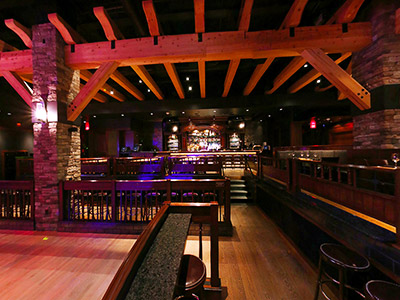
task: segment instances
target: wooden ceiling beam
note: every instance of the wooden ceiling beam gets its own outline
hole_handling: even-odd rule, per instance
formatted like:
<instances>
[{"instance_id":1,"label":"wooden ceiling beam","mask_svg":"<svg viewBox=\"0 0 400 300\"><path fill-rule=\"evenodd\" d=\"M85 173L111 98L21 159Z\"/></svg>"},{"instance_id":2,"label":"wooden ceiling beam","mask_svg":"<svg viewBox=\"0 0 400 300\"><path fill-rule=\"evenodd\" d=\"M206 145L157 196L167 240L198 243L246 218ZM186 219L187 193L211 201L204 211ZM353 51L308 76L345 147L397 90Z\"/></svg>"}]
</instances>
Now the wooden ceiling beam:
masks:
<instances>
[{"instance_id":1,"label":"wooden ceiling beam","mask_svg":"<svg viewBox=\"0 0 400 300\"><path fill-rule=\"evenodd\" d=\"M48 14L48 18L51 23L55 26L63 38L66 44L69 44L86 43L86 40L78 33L61 17L56 13L50 13L52 14Z\"/></svg>"},{"instance_id":2,"label":"wooden ceiling beam","mask_svg":"<svg viewBox=\"0 0 400 300\"><path fill-rule=\"evenodd\" d=\"M136 98L141 101L145 99L144 95L142 94L140 90L135 87L128 79L119 72L117 71L115 71L110 77L111 79L117 83L128 92Z\"/></svg>"},{"instance_id":3,"label":"wooden ceiling beam","mask_svg":"<svg viewBox=\"0 0 400 300\"><path fill-rule=\"evenodd\" d=\"M352 76L352 62L351 60L346 69L346 71L350 76ZM338 92L338 100L342 100L346 99L346 95L343 92L339 91Z\"/></svg>"},{"instance_id":4,"label":"wooden ceiling beam","mask_svg":"<svg viewBox=\"0 0 400 300\"><path fill-rule=\"evenodd\" d=\"M223 97L227 97L235 75L237 70L240 63L240 59L234 59L236 60L231 60L229 65L228 70L224 83L224 90L222 96Z\"/></svg>"},{"instance_id":5,"label":"wooden ceiling beam","mask_svg":"<svg viewBox=\"0 0 400 300\"><path fill-rule=\"evenodd\" d=\"M251 18L251 14L254 1L255 0L242 0L241 9L239 15L238 30L241 31L248 31L250 23Z\"/></svg>"},{"instance_id":6,"label":"wooden ceiling beam","mask_svg":"<svg viewBox=\"0 0 400 300\"><path fill-rule=\"evenodd\" d=\"M32 33L30 29L24 26L15 20L13 19L7 19L5 20L4 21L5 25L20 37L20 38L23 42L28 48L32 48Z\"/></svg>"},{"instance_id":7,"label":"wooden ceiling beam","mask_svg":"<svg viewBox=\"0 0 400 300\"><path fill-rule=\"evenodd\" d=\"M205 80L206 82L206 75L205 77L206 72L205 65L205 61L200 61L198 62L199 74L199 78L200 92L201 98L205 98L206 96L206 85Z\"/></svg>"},{"instance_id":8,"label":"wooden ceiling beam","mask_svg":"<svg viewBox=\"0 0 400 300\"><path fill-rule=\"evenodd\" d=\"M164 96L161 90L155 82L144 66L140 65L132 65L131 67L143 81L155 95L159 100L163 100Z\"/></svg>"},{"instance_id":9,"label":"wooden ceiling beam","mask_svg":"<svg viewBox=\"0 0 400 300\"><path fill-rule=\"evenodd\" d=\"M352 22L355 18L361 6L364 2L366 0L347 0L337 11L328 21L326 24L339 24L348 23Z\"/></svg>"},{"instance_id":10,"label":"wooden ceiling beam","mask_svg":"<svg viewBox=\"0 0 400 300\"><path fill-rule=\"evenodd\" d=\"M99 93L96 93L93 97L93 99L101 103L106 103L108 99L107 98L107 97ZM80 90L82 90L84 86L84 84L80 84Z\"/></svg>"},{"instance_id":11,"label":"wooden ceiling beam","mask_svg":"<svg viewBox=\"0 0 400 300\"><path fill-rule=\"evenodd\" d=\"M109 16L106 10L101 6L102 7L97 7L93 8L93 11L96 17L100 23L104 31L106 38L110 41L120 39L124 39L124 37L114 22Z\"/></svg>"},{"instance_id":12,"label":"wooden ceiling beam","mask_svg":"<svg viewBox=\"0 0 400 300\"><path fill-rule=\"evenodd\" d=\"M306 62L306 60L302 57L297 57L293 59L292 60L282 71L275 79L273 83L273 87L271 90L267 91L266 90L266 94L271 94L275 91L283 84L296 72L302 67L303 67Z\"/></svg>"},{"instance_id":13,"label":"wooden ceiling beam","mask_svg":"<svg viewBox=\"0 0 400 300\"><path fill-rule=\"evenodd\" d=\"M13 72L5 71L1 71L2 74L6 80L14 89L21 97L25 102L28 105L32 108L32 95L30 91L27 88L25 84L21 78L16 74Z\"/></svg>"},{"instance_id":14,"label":"wooden ceiling beam","mask_svg":"<svg viewBox=\"0 0 400 300\"><path fill-rule=\"evenodd\" d=\"M291 7L284 20L279 28L280 30L285 28L296 27L300 24L301 18L305 7L308 1L309 0L294 0L294 1Z\"/></svg>"},{"instance_id":15,"label":"wooden ceiling beam","mask_svg":"<svg viewBox=\"0 0 400 300\"><path fill-rule=\"evenodd\" d=\"M142 6L146 17L149 30L151 36L158 36L160 35L160 31L158 22L153 2L152 0L144 0L146 1L142 1Z\"/></svg>"},{"instance_id":16,"label":"wooden ceiling beam","mask_svg":"<svg viewBox=\"0 0 400 300\"><path fill-rule=\"evenodd\" d=\"M400 8L396 10L395 21L395 32L396 34L400 34Z\"/></svg>"},{"instance_id":17,"label":"wooden ceiling beam","mask_svg":"<svg viewBox=\"0 0 400 300\"><path fill-rule=\"evenodd\" d=\"M89 103L91 99L95 96L100 89L105 83L113 72L117 69L119 63L115 62L106 62L100 66L86 84L80 91L73 101L68 105L67 112L67 119L70 121L75 121L76 119Z\"/></svg>"},{"instance_id":18,"label":"wooden ceiling beam","mask_svg":"<svg viewBox=\"0 0 400 300\"><path fill-rule=\"evenodd\" d=\"M125 101L126 99L126 97L124 95L114 88L107 84L104 84L101 88L100 90L105 93L117 100L121 102ZM80 73L80 78L87 82L88 82L93 75L90 71L86 70L81 70Z\"/></svg>"},{"instance_id":19,"label":"wooden ceiling beam","mask_svg":"<svg viewBox=\"0 0 400 300\"><path fill-rule=\"evenodd\" d=\"M201 33L205 32L205 0L194 0L195 23L195 32L197 33Z\"/></svg>"},{"instance_id":20,"label":"wooden ceiling beam","mask_svg":"<svg viewBox=\"0 0 400 300\"><path fill-rule=\"evenodd\" d=\"M301 17L308 0L294 0L294 1L290 9L280 27L279 30L285 29L291 27L297 27L301 21ZM249 95L255 87L263 75L267 70L272 63L276 57L269 57L263 64L259 64L256 68L251 76L249 81L246 86L243 92L243 95Z\"/></svg>"},{"instance_id":21,"label":"wooden ceiling beam","mask_svg":"<svg viewBox=\"0 0 400 300\"><path fill-rule=\"evenodd\" d=\"M164 63L164 66L175 88L177 92L180 99L184 99L185 97L185 96L181 82L178 75L175 67L174 64L168 63Z\"/></svg>"},{"instance_id":22,"label":"wooden ceiling beam","mask_svg":"<svg viewBox=\"0 0 400 300\"><path fill-rule=\"evenodd\" d=\"M80 44L75 45L75 51L71 52L71 46L65 46L65 64L72 69L97 69L103 62L118 61L122 66L171 63L207 61L229 60L238 58L245 59L255 59L271 57L285 57L300 56L299 52L311 46L320 48L326 53L338 53L358 51L372 43L371 25L368 21L364 23L348 23L348 32L343 33L341 24L304 27L295 28L295 36L288 39L290 29L247 32L245 37L242 32L221 32L203 33L203 42L198 42L198 34L191 34L164 36L158 37L158 46L154 46L154 40L151 36L146 38L119 40L115 41L115 49L110 49L110 41ZM0 70L14 71L18 73L32 73L32 51L28 49L19 51L3 52L0 58Z\"/></svg>"},{"instance_id":23,"label":"wooden ceiling beam","mask_svg":"<svg viewBox=\"0 0 400 300\"><path fill-rule=\"evenodd\" d=\"M368 109L371 107L370 102L370 93L339 66L327 55L320 49L305 49L301 54L304 59L305 59L316 69L340 91L344 93L347 98L351 101L361 110Z\"/></svg>"},{"instance_id":24,"label":"wooden ceiling beam","mask_svg":"<svg viewBox=\"0 0 400 300\"><path fill-rule=\"evenodd\" d=\"M314 69L313 69L289 87L288 92L290 93L294 93L298 91L321 76L321 73ZM336 64L339 64L349 57L350 57L352 53L351 52L347 52L343 54L337 59L335 61Z\"/></svg>"}]
</instances>

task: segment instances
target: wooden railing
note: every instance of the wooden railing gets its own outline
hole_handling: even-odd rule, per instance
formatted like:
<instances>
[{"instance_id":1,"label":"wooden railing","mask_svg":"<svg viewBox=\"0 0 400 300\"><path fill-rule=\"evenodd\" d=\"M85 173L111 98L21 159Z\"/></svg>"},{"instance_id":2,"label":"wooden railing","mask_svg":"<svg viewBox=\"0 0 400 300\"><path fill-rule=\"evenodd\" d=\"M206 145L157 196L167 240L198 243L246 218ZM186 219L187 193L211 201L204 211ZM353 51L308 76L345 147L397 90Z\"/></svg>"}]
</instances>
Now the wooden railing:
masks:
<instances>
[{"instance_id":1,"label":"wooden railing","mask_svg":"<svg viewBox=\"0 0 400 300\"><path fill-rule=\"evenodd\" d=\"M282 184L282 185L289 186L290 182L290 167L288 159L277 159L269 157L259 156L258 169L258 173L260 178L268 177Z\"/></svg>"},{"instance_id":2,"label":"wooden railing","mask_svg":"<svg viewBox=\"0 0 400 300\"><path fill-rule=\"evenodd\" d=\"M86 221L109 222L146 222L153 219L165 201L178 202L184 202L207 203L215 201L219 204L219 221L230 224L230 183L229 179L218 179L164 180L136 180L116 181L112 180L92 181L66 181L60 182L60 221Z\"/></svg>"},{"instance_id":3,"label":"wooden railing","mask_svg":"<svg viewBox=\"0 0 400 300\"><path fill-rule=\"evenodd\" d=\"M0 181L0 218L8 219L23 220L34 220L34 189L32 181Z\"/></svg>"},{"instance_id":4,"label":"wooden railing","mask_svg":"<svg viewBox=\"0 0 400 300\"><path fill-rule=\"evenodd\" d=\"M87 180L93 179L110 178L111 174L112 174L111 169L110 159L109 159L105 157L101 157L97 158L81 158L81 175L82 179L89 179Z\"/></svg>"},{"instance_id":5,"label":"wooden railing","mask_svg":"<svg viewBox=\"0 0 400 300\"><path fill-rule=\"evenodd\" d=\"M204 156L193 155L191 156L184 156L168 157L168 175L188 175L213 174L221 176L222 174L222 158L219 156L210 156L212 155Z\"/></svg>"},{"instance_id":6,"label":"wooden railing","mask_svg":"<svg viewBox=\"0 0 400 300\"><path fill-rule=\"evenodd\" d=\"M161 208L159 213L149 224L134 244L127 257L121 265L104 295L102 299L107 300L125 299L130 289L131 285L145 261L151 247L156 242L156 238L169 214L174 213L181 213L185 214L190 213L192 216L192 222L210 223L210 240L211 276L209 280L210 285L209 290L212 291L212 288L220 289L219 266L218 226L217 215L217 202L196 204L190 203L172 203L166 202ZM145 298L152 293L147 289L141 288L139 286L138 290L131 291L138 297ZM151 279L153 284L162 285L166 282L159 279L163 276L159 276ZM145 286L149 284L145 282L140 283ZM164 295L165 299L169 299L168 296ZM164 270L158 272L166 272Z\"/></svg>"},{"instance_id":7,"label":"wooden railing","mask_svg":"<svg viewBox=\"0 0 400 300\"><path fill-rule=\"evenodd\" d=\"M157 156L159 157L145 158L147 157L117 157L113 158L113 174L115 178L124 176L125 177L143 175L149 175L164 176L165 172L164 157Z\"/></svg>"},{"instance_id":8,"label":"wooden railing","mask_svg":"<svg viewBox=\"0 0 400 300\"><path fill-rule=\"evenodd\" d=\"M260 158L262 165L259 176L261 178L270 178L283 184L291 194L295 194L299 192L308 193L328 200L360 213L388 224L396 228L398 244L400 242L400 168L396 168L388 166L378 166L374 167L328 163L303 159L288 159L286 165L291 168L290 172L281 170L281 166L278 161L270 158Z\"/></svg>"}]
</instances>

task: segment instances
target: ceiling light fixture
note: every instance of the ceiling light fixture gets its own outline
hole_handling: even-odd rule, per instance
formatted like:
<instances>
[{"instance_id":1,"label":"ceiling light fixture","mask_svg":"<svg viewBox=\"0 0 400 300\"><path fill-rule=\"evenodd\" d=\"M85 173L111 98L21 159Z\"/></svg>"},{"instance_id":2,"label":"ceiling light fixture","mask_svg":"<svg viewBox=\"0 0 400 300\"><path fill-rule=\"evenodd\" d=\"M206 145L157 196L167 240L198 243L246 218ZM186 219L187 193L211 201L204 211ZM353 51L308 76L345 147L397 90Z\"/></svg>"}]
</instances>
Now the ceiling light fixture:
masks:
<instances>
[{"instance_id":1,"label":"ceiling light fixture","mask_svg":"<svg viewBox=\"0 0 400 300\"><path fill-rule=\"evenodd\" d=\"M142 83L144 82L141 80L139 80L140 85Z\"/></svg>"},{"instance_id":2,"label":"ceiling light fixture","mask_svg":"<svg viewBox=\"0 0 400 300\"><path fill-rule=\"evenodd\" d=\"M191 80L190 79L187 75L186 80L187 81Z\"/></svg>"},{"instance_id":3,"label":"ceiling light fixture","mask_svg":"<svg viewBox=\"0 0 400 300\"><path fill-rule=\"evenodd\" d=\"M151 91L152 90L148 89L147 92L150 93Z\"/></svg>"},{"instance_id":4,"label":"ceiling light fixture","mask_svg":"<svg viewBox=\"0 0 400 300\"><path fill-rule=\"evenodd\" d=\"M308 66L307 62L306 65L305 63L303 67L305 68L309 67Z\"/></svg>"},{"instance_id":5,"label":"ceiling light fixture","mask_svg":"<svg viewBox=\"0 0 400 300\"><path fill-rule=\"evenodd\" d=\"M122 117L126 116L122 113L121 116Z\"/></svg>"},{"instance_id":6,"label":"ceiling light fixture","mask_svg":"<svg viewBox=\"0 0 400 300\"><path fill-rule=\"evenodd\" d=\"M113 95L114 93L114 91L112 90L110 90L110 94Z\"/></svg>"},{"instance_id":7,"label":"ceiling light fixture","mask_svg":"<svg viewBox=\"0 0 400 300\"><path fill-rule=\"evenodd\" d=\"M317 79L316 83L319 84L321 81L321 79Z\"/></svg>"},{"instance_id":8,"label":"ceiling light fixture","mask_svg":"<svg viewBox=\"0 0 400 300\"><path fill-rule=\"evenodd\" d=\"M192 86L189 86L188 89L190 91L192 91Z\"/></svg>"}]
</instances>

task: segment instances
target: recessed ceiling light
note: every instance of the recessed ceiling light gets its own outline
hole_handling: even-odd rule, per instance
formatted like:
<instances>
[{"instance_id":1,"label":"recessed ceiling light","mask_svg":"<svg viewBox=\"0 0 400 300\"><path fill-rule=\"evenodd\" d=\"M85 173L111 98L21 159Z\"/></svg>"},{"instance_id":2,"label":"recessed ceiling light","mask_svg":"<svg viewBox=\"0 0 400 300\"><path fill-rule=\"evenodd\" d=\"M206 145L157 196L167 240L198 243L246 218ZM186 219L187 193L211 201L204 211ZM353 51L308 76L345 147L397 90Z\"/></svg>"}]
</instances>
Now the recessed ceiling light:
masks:
<instances>
[{"instance_id":1,"label":"recessed ceiling light","mask_svg":"<svg viewBox=\"0 0 400 300\"><path fill-rule=\"evenodd\" d=\"M216 110L212 111L215 113L216 113Z\"/></svg>"},{"instance_id":2,"label":"recessed ceiling light","mask_svg":"<svg viewBox=\"0 0 400 300\"><path fill-rule=\"evenodd\" d=\"M305 63L303 67L305 68L309 67L308 66L307 62L306 65Z\"/></svg>"},{"instance_id":3,"label":"recessed ceiling light","mask_svg":"<svg viewBox=\"0 0 400 300\"><path fill-rule=\"evenodd\" d=\"M246 109L246 112L249 112L249 109Z\"/></svg>"},{"instance_id":4,"label":"recessed ceiling light","mask_svg":"<svg viewBox=\"0 0 400 300\"><path fill-rule=\"evenodd\" d=\"M190 91L192 91L192 86L189 86L188 89Z\"/></svg>"},{"instance_id":5,"label":"recessed ceiling light","mask_svg":"<svg viewBox=\"0 0 400 300\"><path fill-rule=\"evenodd\" d=\"M168 115L171 113L167 112L165 113Z\"/></svg>"},{"instance_id":6,"label":"recessed ceiling light","mask_svg":"<svg viewBox=\"0 0 400 300\"><path fill-rule=\"evenodd\" d=\"M278 109L281 111L283 111L283 108Z\"/></svg>"},{"instance_id":7,"label":"recessed ceiling light","mask_svg":"<svg viewBox=\"0 0 400 300\"><path fill-rule=\"evenodd\" d=\"M190 79L188 75L186 78L186 81L189 81Z\"/></svg>"},{"instance_id":8,"label":"recessed ceiling light","mask_svg":"<svg viewBox=\"0 0 400 300\"><path fill-rule=\"evenodd\" d=\"M185 114L184 110L183 112L182 110L182 114Z\"/></svg>"},{"instance_id":9,"label":"recessed ceiling light","mask_svg":"<svg viewBox=\"0 0 400 300\"><path fill-rule=\"evenodd\" d=\"M272 115L268 115L269 119L271 116Z\"/></svg>"},{"instance_id":10,"label":"recessed ceiling light","mask_svg":"<svg viewBox=\"0 0 400 300\"><path fill-rule=\"evenodd\" d=\"M142 83L144 82L141 80L139 80L140 85Z\"/></svg>"},{"instance_id":11,"label":"recessed ceiling light","mask_svg":"<svg viewBox=\"0 0 400 300\"><path fill-rule=\"evenodd\" d=\"M264 121L262 120L261 118L260 122Z\"/></svg>"},{"instance_id":12,"label":"recessed ceiling light","mask_svg":"<svg viewBox=\"0 0 400 300\"><path fill-rule=\"evenodd\" d=\"M147 92L150 93L151 91L152 90L148 89Z\"/></svg>"},{"instance_id":13,"label":"recessed ceiling light","mask_svg":"<svg viewBox=\"0 0 400 300\"><path fill-rule=\"evenodd\" d=\"M317 79L316 83L320 83L321 81L321 79Z\"/></svg>"},{"instance_id":14,"label":"recessed ceiling light","mask_svg":"<svg viewBox=\"0 0 400 300\"><path fill-rule=\"evenodd\" d=\"M114 93L113 89L112 91L111 89L110 94L113 95Z\"/></svg>"},{"instance_id":15,"label":"recessed ceiling light","mask_svg":"<svg viewBox=\"0 0 400 300\"><path fill-rule=\"evenodd\" d=\"M94 115L93 114L93 118L96 118L98 116Z\"/></svg>"},{"instance_id":16,"label":"recessed ceiling light","mask_svg":"<svg viewBox=\"0 0 400 300\"><path fill-rule=\"evenodd\" d=\"M154 114L155 113L151 112L150 115L153 116Z\"/></svg>"},{"instance_id":17,"label":"recessed ceiling light","mask_svg":"<svg viewBox=\"0 0 400 300\"><path fill-rule=\"evenodd\" d=\"M10 116L13 114L10 112L8 112L7 115Z\"/></svg>"},{"instance_id":18,"label":"recessed ceiling light","mask_svg":"<svg viewBox=\"0 0 400 300\"><path fill-rule=\"evenodd\" d=\"M121 116L122 117L126 116L122 113Z\"/></svg>"}]
</instances>

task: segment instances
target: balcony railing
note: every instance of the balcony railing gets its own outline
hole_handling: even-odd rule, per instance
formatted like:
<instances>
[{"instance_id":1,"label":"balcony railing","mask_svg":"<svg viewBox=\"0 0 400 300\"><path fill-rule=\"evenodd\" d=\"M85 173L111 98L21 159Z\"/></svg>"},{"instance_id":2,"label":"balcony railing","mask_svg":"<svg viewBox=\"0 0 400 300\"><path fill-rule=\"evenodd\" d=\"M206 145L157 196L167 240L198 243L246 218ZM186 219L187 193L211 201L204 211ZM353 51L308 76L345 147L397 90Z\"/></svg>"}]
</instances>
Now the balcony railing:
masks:
<instances>
[{"instance_id":1,"label":"balcony railing","mask_svg":"<svg viewBox=\"0 0 400 300\"><path fill-rule=\"evenodd\" d=\"M34 190L32 181L0 181L0 218L4 219L25 220L34 220Z\"/></svg>"}]
</instances>

